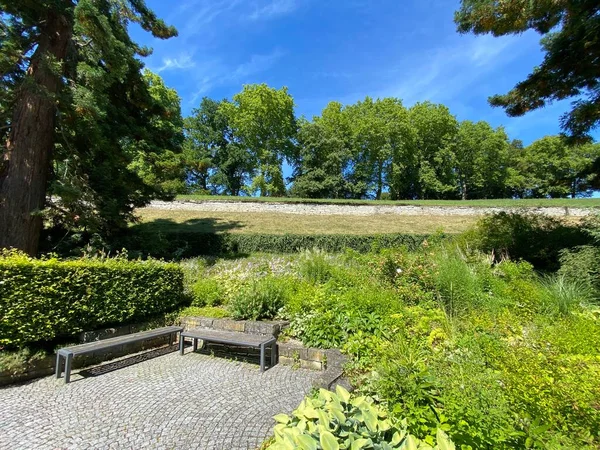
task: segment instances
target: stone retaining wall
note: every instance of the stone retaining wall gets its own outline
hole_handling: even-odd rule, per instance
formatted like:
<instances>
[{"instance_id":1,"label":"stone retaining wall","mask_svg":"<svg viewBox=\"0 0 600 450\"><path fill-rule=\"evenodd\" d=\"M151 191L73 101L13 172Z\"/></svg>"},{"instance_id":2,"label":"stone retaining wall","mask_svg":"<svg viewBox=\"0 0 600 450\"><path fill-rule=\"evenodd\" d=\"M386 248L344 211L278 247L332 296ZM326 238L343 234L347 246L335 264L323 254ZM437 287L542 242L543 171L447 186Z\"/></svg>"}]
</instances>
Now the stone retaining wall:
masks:
<instances>
[{"instance_id":1,"label":"stone retaining wall","mask_svg":"<svg viewBox=\"0 0 600 450\"><path fill-rule=\"evenodd\" d=\"M334 388L335 384L341 383L347 388L351 388L348 383L342 380L343 372L343 367L347 359L338 349L306 348L297 340L285 340L277 343L278 354L277 359L279 364L305 369L321 371L321 375L314 386L329 389ZM204 317L186 317L181 319L181 325L186 329L206 328L227 331L233 331L257 334L278 336L282 330L289 326L287 321L270 322L248 321L236 321L229 319L216 319ZM246 347L213 343L207 343L197 351L206 354L211 354L217 356L233 358L256 363L259 359L260 354L258 349ZM266 355L267 362L270 362L271 350L267 348Z\"/></svg>"},{"instance_id":2,"label":"stone retaining wall","mask_svg":"<svg viewBox=\"0 0 600 450\"><path fill-rule=\"evenodd\" d=\"M564 217L568 216L583 217L593 213L596 209L592 208L562 207L533 207L527 206L519 207L516 200L513 207L489 207L457 206L436 206L357 204L351 205L333 204L297 203L273 202L274 203L255 202L217 201L172 201L168 202L155 200L150 203L150 208L166 210L178 210L212 212L261 213L273 213L311 215L339 215L368 216L384 214L396 215L417 216L425 215L442 216L452 215L457 216L477 216L501 212L521 212L525 211L557 217Z\"/></svg>"}]
</instances>

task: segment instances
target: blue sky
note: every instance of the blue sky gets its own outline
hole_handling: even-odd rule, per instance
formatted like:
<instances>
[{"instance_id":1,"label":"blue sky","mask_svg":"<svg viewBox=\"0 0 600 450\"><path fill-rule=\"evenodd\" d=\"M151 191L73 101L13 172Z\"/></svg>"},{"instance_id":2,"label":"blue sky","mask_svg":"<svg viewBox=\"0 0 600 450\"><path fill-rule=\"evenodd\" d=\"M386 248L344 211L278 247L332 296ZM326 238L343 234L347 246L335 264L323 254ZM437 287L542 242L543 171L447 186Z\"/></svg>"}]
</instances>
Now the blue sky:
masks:
<instances>
[{"instance_id":1,"label":"blue sky","mask_svg":"<svg viewBox=\"0 0 600 450\"><path fill-rule=\"evenodd\" d=\"M503 37L460 35L455 30L453 15L459 4L458 0L185 0L176 1L147 0L147 4L161 17L178 29L179 37L165 41L157 40L138 29L131 30L136 41L154 48L154 54L146 60L147 67L161 75L169 86L177 90L182 99L182 108L185 116L206 96L217 99L230 98L248 83L265 83L274 87L287 86L296 103L296 113L310 118L321 111L330 100L352 103L365 97L399 97L407 107L421 100L443 103L461 120L485 120L496 126L504 126L511 138L524 140L525 145L542 136L559 133L559 116L570 107L568 102L557 103L519 118L508 118L502 109L489 107L487 96L506 92L542 61L538 35L532 32L517 36Z\"/></svg>"}]
</instances>

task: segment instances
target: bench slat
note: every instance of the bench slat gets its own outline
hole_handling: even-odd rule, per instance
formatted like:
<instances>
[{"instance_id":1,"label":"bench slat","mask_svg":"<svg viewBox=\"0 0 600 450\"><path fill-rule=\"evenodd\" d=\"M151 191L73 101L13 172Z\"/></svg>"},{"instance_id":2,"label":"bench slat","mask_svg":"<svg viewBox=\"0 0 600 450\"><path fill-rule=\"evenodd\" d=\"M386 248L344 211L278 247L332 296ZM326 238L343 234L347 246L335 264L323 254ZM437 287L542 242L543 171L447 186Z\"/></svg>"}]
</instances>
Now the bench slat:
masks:
<instances>
[{"instance_id":1,"label":"bench slat","mask_svg":"<svg viewBox=\"0 0 600 450\"><path fill-rule=\"evenodd\" d=\"M273 342L277 339L273 336L267 336L255 335L239 332L231 332L202 329L191 329L193 330L182 331L181 336L182 340L184 337L210 341L218 343L259 347Z\"/></svg>"},{"instance_id":2,"label":"bench slat","mask_svg":"<svg viewBox=\"0 0 600 450\"><path fill-rule=\"evenodd\" d=\"M156 329L110 338L83 344L63 348L59 350L59 353L66 354L80 355L104 349L141 341L179 332L183 330L183 327L173 326L169 326Z\"/></svg>"}]
</instances>

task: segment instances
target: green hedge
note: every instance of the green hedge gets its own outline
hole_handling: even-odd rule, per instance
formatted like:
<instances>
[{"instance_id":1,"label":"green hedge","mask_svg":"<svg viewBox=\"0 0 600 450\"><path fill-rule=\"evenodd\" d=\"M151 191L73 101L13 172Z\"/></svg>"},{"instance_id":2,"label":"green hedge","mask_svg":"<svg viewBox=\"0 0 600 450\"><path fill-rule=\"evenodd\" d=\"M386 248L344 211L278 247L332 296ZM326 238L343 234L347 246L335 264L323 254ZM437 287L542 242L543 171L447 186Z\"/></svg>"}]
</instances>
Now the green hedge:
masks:
<instances>
[{"instance_id":1,"label":"green hedge","mask_svg":"<svg viewBox=\"0 0 600 450\"><path fill-rule=\"evenodd\" d=\"M109 259L85 259L70 261L32 259L24 255L12 253L0 255L0 345L15 347L38 341L50 341L56 338L74 335L85 330L92 330L101 326L131 322L151 317L174 309L184 301L183 286L183 272L177 264L154 261L129 261L123 258Z\"/></svg>"},{"instance_id":2,"label":"green hedge","mask_svg":"<svg viewBox=\"0 0 600 450\"><path fill-rule=\"evenodd\" d=\"M318 248L328 252L341 252L347 249L353 249L360 252L367 252L375 248L390 248L405 246L412 249L419 245L426 239L428 235L396 234L368 235L297 235L289 234L281 235L259 234L223 234L188 232L155 233L142 232L134 234L122 245L130 250L138 251L145 255L170 258L191 257L202 255L214 255L230 253L252 253L257 252L280 253L292 253L307 249Z\"/></svg>"}]
</instances>

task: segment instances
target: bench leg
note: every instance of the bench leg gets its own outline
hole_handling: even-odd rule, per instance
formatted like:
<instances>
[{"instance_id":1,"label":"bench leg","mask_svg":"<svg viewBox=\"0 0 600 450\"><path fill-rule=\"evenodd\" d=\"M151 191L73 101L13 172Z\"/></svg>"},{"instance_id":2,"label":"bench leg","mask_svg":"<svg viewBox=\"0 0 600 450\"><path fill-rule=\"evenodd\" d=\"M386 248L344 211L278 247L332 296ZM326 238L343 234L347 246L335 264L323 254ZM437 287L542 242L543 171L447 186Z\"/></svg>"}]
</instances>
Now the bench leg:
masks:
<instances>
[{"instance_id":1,"label":"bench leg","mask_svg":"<svg viewBox=\"0 0 600 450\"><path fill-rule=\"evenodd\" d=\"M184 347L185 339L184 337L180 335L179 343L179 347L180 355L183 355L184 353Z\"/></svg>"},{"instance_id":2,"label":"bench leg","mask_svg":"<svg viewBox=\"0 0 600 450\"><path fill-rule=\"evenodd\" d=\"M173 346L174 339L174 335L172 332L169 336L169 347Z\"/></svg>"},{"instance_id":3,"label":"bench leg","mask_svg":"<svg viewBox=\"0 0 600 450\"><path fill-rule=\"evenodd\" d=\"M265 344L261 344L260 347L260 371L263 372L264 372L265 368Z\"/></svg>"},{"instance_id":4,"label":"bench leg","mask_svg":"<svg viewBox=\"0 0 600 450\"><path fill-rule=\"evenodd\" d=\"M193 351L196 352L198 348L198 340L199 339L195 338L193 340Z\"/></svg>"},{"instance_id":5,"label":"bench leg","mask_svg":"<svg viewBox=\"0 0 600 450\"><path fill-rule=\"evenodd\" d=\"M55 370L55 374L57 379L58 379L61 377L62 369L62 362L60 353L57 353Z\"/></svg>"},{"instance_id":6,"label":"bench leg","mask_svg":"<svg viewBox=\"0 0 600 450\"><path fill-rule=\"evenodd\" d=\"M73 353L69 353L66 357L65 370L65 384L69 383L70 381L70 374L72 366L73 357Z\"/></svg>"},{"instance_id":7,"label":"bench leg","mask_svg":"<svg viewBox=\"0 0 600 450\"><path fill-rule=\"evenodd\" d=\"M276 363L277 351L278 347L276 342L274 342L271 346L271 359L270 368L274 367Z\"/></svg>"}]
</instances>

